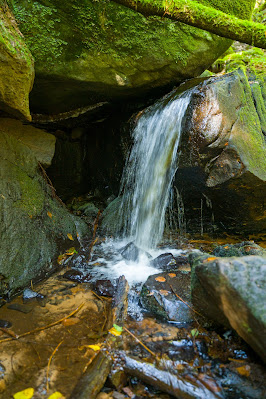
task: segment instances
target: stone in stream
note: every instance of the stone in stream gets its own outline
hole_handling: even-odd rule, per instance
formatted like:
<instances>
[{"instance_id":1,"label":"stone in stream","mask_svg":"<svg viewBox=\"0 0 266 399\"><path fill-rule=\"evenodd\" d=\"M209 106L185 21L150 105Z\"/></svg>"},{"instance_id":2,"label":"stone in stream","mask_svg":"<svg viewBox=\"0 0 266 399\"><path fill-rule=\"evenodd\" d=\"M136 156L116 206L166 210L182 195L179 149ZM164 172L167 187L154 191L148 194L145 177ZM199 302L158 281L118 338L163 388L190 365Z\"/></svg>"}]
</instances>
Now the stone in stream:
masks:
<instances>
[{"instance_id":1,"label":"stone in stream","mask_svg":"<svg viewBox=\"0 0 266 399\"><path fill-rule=\"evenodd\" d=\"M90 282L91 278L91 275L87 273L88 274L81 273L83 272L78 270L72 269L71 269L67 271L61 276L65 279L79 283L85 283Z\"/></svg>"},{"instance_id":2,"label":"stone in stream","mask_svg":"<svg viewBox=\"0 0 266 399\"><path fill-rule=\"evenodd\" d=\"M122 247L121 253L122 257L127 260L137 262L139 259L141 255L146 255L148 259L149 258L152 257L147 252L142 250L136 246L133 242L131 242L128 244L123 248Z\"/></svg>"},{"instance_id":3,"label":"stone in stream","mask_svg":"<svg viewBox=\"0 0 266 399\"><path fill-rule=\"evenodd\" d=\"M192 269L192 279L191 284L193 305L210 319L221 325L235 329L240 336L254 349L264 362L266 362L266 306L265 302L266 282L266 256L251 256L224 258L218 258L204 254L199 251L190 254L190 261Z\"/></svg>"},{"instance_id":4,"label":"stone in stream","mask_svg":"<svg viewBox=\"0 0 266 399\"><path fill-rule=\"evenodd\" d=\"M101 296L113 297L115 290L115 288L111 281L106 279L107 280L97 280L94 286L94 289L97 294Z\"/></svg>"},{"instance_id":5,"label":"stone in stream","mask_svg":"<svg viewBox=\"0 0 266 399\"><path fill-rule=\"evenodd\" d=\"M166 272L150 276L144 284L142 288L140 296L142 305L148 312L160 319L178 322L180 325L190 323L194 320L194 315L188 306L191 306L190 295L190 273L183 271L177 271L174 273L166 273ZM176 294L188 304L186 304L175 295Z\"/></svg>"},{"instance_id":6,"label":"stone in stream","mask_svg":"<svg viewBox=\"0 0 266 399\"><path fill-rule=\"evenodd\" d=\"M179 256L175 257L170 253L166 253L160 255L156 258L151 261L150 264L155 267L164 271L172 271L176 270L180 267L189 265L188 258L184 256Z\"/></svg>"},{"instance_id":7,"label":"stone in stream","mask_svg":"<svg viewBox=\"0 0 266 399\"><path fill-rule=\"evenodd\" d=\"M33 289L25 288L23 292L23 302L25 303L31 300L36 298L37 299L44 299L44 296L41 294L32 290Z\"/></svg>"},{"instance_id":8,"label":"stone in stream","mask_svg":"<svg viewBox=\"0 0 266 399\"><path fill-rule=\"evenodd\" d=\"M0 319L0 328L10 328L12 325L12 323L7 320Z\"/></svg>"}]
</instances>

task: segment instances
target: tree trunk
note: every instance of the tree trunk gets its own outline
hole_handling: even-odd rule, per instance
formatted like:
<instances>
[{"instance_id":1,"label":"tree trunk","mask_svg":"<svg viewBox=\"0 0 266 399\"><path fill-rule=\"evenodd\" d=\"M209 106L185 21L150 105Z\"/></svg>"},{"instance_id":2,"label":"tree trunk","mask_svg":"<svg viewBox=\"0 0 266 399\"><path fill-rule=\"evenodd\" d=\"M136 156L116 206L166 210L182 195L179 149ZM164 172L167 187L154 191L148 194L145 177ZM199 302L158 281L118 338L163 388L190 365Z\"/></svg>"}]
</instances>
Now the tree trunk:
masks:
<instances>
[{"instance_id":1,"label":"tree trunk","mask_svg":"<svg viewBox=\"0 0 266 399\"><path fill-rule=\"evenodd\" d=\"M205 30L223 37L249 44L253 46L260 47L266 50L266 26L247 20L243 20L210 7L205 6L196 2L189 0L179 0L169 1L169 4L165 6L166 1L160 0L112 0L115 2L130 8L146 16L150 16L154 15L163 17L182 22L189 25Z\"/></svg>"}]
</instances>

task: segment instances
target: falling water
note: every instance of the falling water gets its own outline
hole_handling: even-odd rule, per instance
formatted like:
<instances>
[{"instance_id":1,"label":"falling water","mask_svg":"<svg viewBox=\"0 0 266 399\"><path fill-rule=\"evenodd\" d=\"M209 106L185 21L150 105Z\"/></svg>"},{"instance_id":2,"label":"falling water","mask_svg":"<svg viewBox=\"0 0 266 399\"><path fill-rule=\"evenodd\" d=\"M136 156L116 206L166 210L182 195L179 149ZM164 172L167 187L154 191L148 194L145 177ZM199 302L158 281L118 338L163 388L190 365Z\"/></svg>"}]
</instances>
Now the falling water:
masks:
<instances>
[{"instance_id":1,"label":"falling water","mask_svg":"<svg viewBox=\"0 0 266 399\"><path fill-rule=\"evenodd\" d=\"M134 241L137 246L144 249L155 248L161 239L164 231L165 214L171 188L171 184L177 168L177 157L182 127L182 121L191 98L191 89L177 97L171 98L166 105L165 98L149 108L141 115L133 132L134 144L125 169L122 183L123 193L120 218L123 226L124 235Z\"/></svg>"}]
</instances>

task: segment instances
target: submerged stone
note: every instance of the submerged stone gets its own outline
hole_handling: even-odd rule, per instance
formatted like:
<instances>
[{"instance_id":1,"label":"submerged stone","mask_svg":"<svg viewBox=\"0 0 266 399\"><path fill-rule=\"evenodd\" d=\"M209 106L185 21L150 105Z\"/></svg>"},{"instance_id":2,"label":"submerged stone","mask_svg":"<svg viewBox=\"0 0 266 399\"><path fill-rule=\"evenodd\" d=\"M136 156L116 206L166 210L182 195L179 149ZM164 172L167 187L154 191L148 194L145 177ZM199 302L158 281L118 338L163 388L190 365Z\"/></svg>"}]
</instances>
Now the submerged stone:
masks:
<instances>
[{"instance_id":1,"label":"submerged stone","mask_svg":"<svg viewBox=\"0 0 266 399\"><path fill-rule=\"evenodd\" d=\"M113 284L112 284L110 280L97 280L95 284L94 283L94 288L97 294L101 296L113 297L115 292L115 288Z\"/></svg>"}]
</instances>

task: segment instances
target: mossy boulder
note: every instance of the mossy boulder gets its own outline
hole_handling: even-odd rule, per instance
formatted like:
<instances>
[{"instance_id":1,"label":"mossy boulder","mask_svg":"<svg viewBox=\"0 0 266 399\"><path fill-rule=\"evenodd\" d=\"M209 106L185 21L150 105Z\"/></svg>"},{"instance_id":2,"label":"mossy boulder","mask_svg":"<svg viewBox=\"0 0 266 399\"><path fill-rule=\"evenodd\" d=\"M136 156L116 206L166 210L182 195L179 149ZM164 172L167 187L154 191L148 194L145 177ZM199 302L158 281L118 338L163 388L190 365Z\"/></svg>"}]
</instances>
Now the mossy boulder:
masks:
<instances>
[{"instance_id":1,"label":"mossy boulder","mask_svg":"<svg viewBox=\"0 0 266 399\"><path fill-rule=\"evenodd\" d=\"M203 229L208 218L209 227L214 229L229 230L242 234L265 234L266 212L265 204L266 188L266 130L265 117L266 95L266 75L256 75L242 68L228 74L209 78L202 83L194 90L188 110L180 149L179 168L176 175L176 185L182 194L185 208L187 227L193 229L193 221L198 222L198 230Z\"/></svg>"},{"instance_id":2,"label":"mossy boulder","mask_svg":"<svg viewBox=\"0 0 266 399\"><path fill-rule=\"evenodd\" d=\"M0 110L19 118L29 120L31 120L29 108L29 93L32 87L34 78L34 62L31 54L23 39L22 35L17 26L14 18L6 4L0 4L0 90Z\"/></svg>"},{"instance_id":3,"label":"mossy boulder","mask_svg":"<svg viewBox=\"0 0 266 399\"><path fill-rule=\"evenodd\" d=\"M108 0L95 1L91 0L71 0L66 4L60 0L8 0L35 60L36 64L36 79L31 98L32 110L36 113L55 114L102 101L146 95L153 89L178 83L186 79L200 74L229 47L231 41L181 23L155 17L146 18L140 14ZM201 0L202 3L243 18L249 18L254 5L254 0L235 1L209 0Z\"/></svg>"},{"instance_id":4,"label":"mossy boulder","mask_svg":"<svg viewBox=\"0 0 266 399\"><path fill-rule=\"evenodd\" d=\"M52 195L51 190L38 170L38 162L31 150L13 136L1 131L0 136L0 212L1 216L0 231L1 238L0 251L0 296L10 296L17 290L29 284L31 280L35 281L46 273L50 273L54 267L51 261L60 254L58 247L60 243L66 247L72 247L79 244L70 240L68 234L75 238L78 232L81 237L87 232L87 226L77 218L73 217Z\"/></svg>"}]
</instances>

